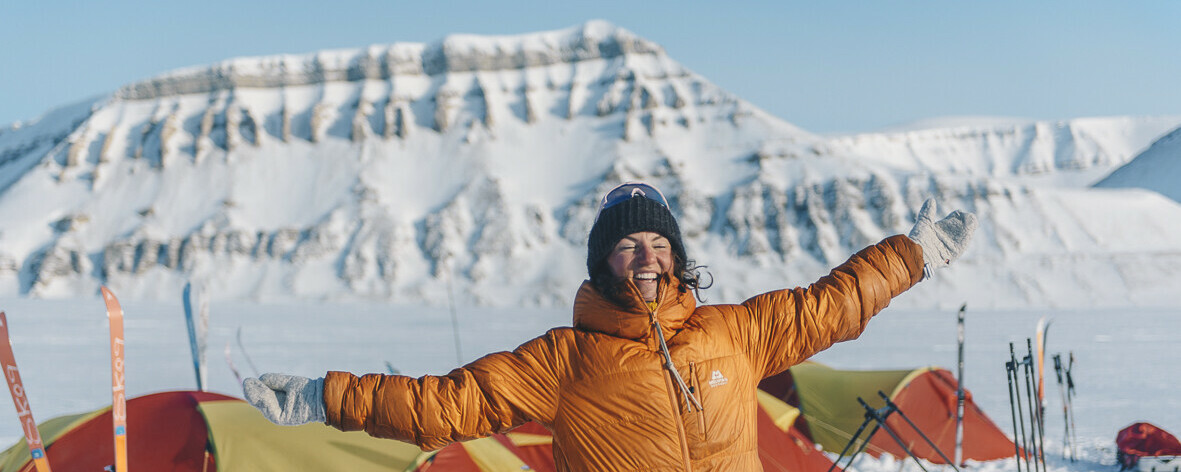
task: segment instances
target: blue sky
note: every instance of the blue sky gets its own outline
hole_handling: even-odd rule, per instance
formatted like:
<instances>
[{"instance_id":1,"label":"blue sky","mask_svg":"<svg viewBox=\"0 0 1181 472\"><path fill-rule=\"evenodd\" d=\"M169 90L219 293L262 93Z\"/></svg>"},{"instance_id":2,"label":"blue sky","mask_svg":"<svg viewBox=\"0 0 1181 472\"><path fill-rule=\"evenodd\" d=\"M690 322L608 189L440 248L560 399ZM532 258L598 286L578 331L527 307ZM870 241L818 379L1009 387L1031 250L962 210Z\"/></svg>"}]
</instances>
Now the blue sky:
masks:
<instances>
[{"instance_id":1,"label":"blue sky","mask_svg":"<svg viewBox=\"0 0 1181 472\"><path fill-rule=\"evenodd\" d=\"M604 19L662 45L671 57L729 91L794 124L818 133L866 131L926 118L972 115L1059 119L1089 116L1181 114L1181 27L1181 1L975 1L677 2L605 1L574 3L541 1L475 2L305 1L95 2L48 1L0 3L0 126L35 118L50 109L111 92L120 86L180 67L206 64L233 57L305 52L399 42L433 42L450 33L513 34L566 28L591 19Z\"/></svg>"}]
</instances>

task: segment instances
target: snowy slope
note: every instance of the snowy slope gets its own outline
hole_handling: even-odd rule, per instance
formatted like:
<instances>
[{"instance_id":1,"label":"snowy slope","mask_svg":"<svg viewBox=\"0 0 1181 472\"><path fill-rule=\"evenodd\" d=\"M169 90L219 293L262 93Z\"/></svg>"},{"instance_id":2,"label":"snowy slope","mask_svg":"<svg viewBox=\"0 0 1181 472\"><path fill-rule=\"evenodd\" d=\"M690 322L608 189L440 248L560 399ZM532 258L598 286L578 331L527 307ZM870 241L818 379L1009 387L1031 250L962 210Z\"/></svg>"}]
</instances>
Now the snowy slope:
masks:
<instances>
[{"instance_id":1,"label":"snowy slope","mask_svg":"<svg viewBox=\"0 0 1181 472\"><path fill-rule=\"evenodd\" d=\"M1152 190L1181 203L1181 128L1178 128L1156 142L1149 148L1129 162L1116 170L1103 180L1094 185L1099 188L1140 188Z\"/></svg>"},{"instance_id":2,"label":"snowy slope","mask_svg":"<svg viewBox=\"0 0 1181 472\"><path fill-rule=\"evenodd\" d=\"M68 107L0 134L0 294L55 298L93 293L102 283L129 299L169 299L188 279L206 284L216 299L363 299L440 304L453 296L462 302L496 306L567 306L585 271L585 241L599 194L623 180L655 181L671 197L692 255L715 274L714 301L735 301L763 289L806 283L867 244L908 229L923 199L934 196L944 208L978 211L984 226L965 260L909 303L930 307L970 300L986 307L1177 305L1165 292L1181 283L1178 204L1140 190L1093 190L1088 187L1181 123L1181 117L1112 117L1053 122L965 122L874 134L823 137L801 130L720 89L667 56L660 46L607 23L597 21L564 30L514 36L451 36L432 44L403 44L295 55L243 58L170 72L126 87L92 103Z\"/></svg>"}]
</instances>

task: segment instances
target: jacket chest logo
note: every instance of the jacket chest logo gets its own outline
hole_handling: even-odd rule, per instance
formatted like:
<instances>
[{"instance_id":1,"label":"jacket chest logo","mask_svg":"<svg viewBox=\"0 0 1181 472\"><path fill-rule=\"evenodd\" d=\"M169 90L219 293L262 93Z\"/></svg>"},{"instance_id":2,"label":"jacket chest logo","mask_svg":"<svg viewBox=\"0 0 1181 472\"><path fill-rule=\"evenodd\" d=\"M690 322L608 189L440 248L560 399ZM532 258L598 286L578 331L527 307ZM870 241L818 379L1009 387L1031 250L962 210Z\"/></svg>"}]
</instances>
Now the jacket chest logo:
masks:
<instances>
[{"instance_id":1,"label":"jacket chest logo","mask_svg":"<svg viewBox=\"0 0 1181 472\"><path fill-rule=\"evenodd\" d=\"M729 380L718 370L714 370L711 375L711 379L708 382L711 388L721 386L726 384Z\"/></svg>"}]
</instances>

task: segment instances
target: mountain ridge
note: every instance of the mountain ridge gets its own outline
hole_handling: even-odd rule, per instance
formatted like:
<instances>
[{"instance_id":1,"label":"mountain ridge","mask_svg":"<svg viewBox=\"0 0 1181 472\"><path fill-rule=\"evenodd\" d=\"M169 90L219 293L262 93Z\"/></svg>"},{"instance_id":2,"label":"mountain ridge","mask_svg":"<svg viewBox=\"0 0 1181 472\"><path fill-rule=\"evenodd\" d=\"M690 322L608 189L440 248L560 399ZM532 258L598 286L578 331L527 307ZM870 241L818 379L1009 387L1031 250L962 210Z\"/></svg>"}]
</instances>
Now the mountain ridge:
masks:
<instances>
[{"instance_id":1,"label":"mountain ridge","mask_svg":"<svg viewBox=\"0 0 1181 472\"><path fill-rule=\"evenodd\" d=\"M0 174L13 176L0 193L0 293L53 297L92 293L100 282L134 298L171 298L187 280L207 285L214 297L258 299L372 299L435 303L457 297L459 303L564 306L585 274L585 240L600 194L621 180L653 180L669 195L693 257L711 266L722 301L736 301L757 291L809 282L863 246L907 229L923 199L934 196L943 208L976 211L985 223L962 268L920 286L899 302L925 306L959 296L990 306L1170 303L1161 293L1181 276L1164 263L1177 258L1181 231L1147 221L1138 214L1177 214L1176 203L1134 191L1101 191L1121 207L1099 202L1096 218L1119 218L1164 242L1141 250L1141 237L1115 233L1065 214L1087 214L1076 202L1094 200L1090 186L1180 123L1180 117L1121 117L820 137L757 109L676 63L659 46L601 21L552 32L502 37L452 36L435 43L240 59L162 74L87 105L72 107L0 134ZM394 51L428 53L432 48L445 58L435 75L371 58ZM312 70L310 74L266 87L244 86L242 72L261 61L273 71ZM1038 279L1073 269L1102 275L1061 285ZM1138 289L1126 267L1138 264L1163 281Z\"/></svg>"}]
</instances>

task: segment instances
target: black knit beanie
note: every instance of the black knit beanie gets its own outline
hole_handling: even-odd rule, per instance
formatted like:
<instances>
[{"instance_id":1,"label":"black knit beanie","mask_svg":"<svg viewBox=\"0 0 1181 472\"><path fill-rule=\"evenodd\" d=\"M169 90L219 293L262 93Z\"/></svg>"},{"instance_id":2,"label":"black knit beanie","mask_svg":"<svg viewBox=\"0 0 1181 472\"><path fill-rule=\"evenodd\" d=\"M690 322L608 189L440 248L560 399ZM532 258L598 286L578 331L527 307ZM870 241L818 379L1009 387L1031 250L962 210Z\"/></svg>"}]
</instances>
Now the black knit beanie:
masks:
<instances>
[{"instance_id":1,"label":"black knit beanie","mask_svg":"<svg viewBox=\"0 0 1181 472\"><path fill-rule=\"evenodd\" d=\"M633 197L601 211L589 234L587 266L588 272L592 277L595 267L607 257L622 238L633 233L648 231L660 234L669 240L674 254L681 261L688 260L682 243L680 230L675 218L667 207L649 198Z\"/></svg>"}]
</instances>

